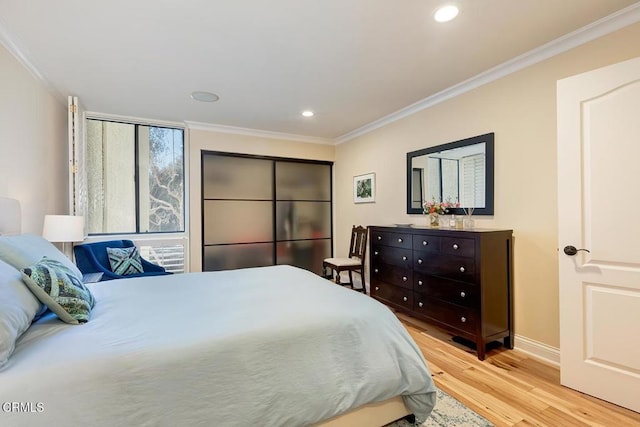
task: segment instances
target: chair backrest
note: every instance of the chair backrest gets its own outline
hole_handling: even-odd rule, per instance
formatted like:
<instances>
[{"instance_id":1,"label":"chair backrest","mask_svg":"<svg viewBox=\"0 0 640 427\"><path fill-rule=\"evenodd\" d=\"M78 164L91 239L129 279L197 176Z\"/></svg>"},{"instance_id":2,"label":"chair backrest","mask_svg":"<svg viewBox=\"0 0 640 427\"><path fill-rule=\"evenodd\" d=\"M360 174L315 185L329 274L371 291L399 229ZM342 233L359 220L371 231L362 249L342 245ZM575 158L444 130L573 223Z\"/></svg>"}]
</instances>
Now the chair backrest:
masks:
<instances>
[{"instance_id":1,"label":"chair backrest","mask_svg":"<svg viewBox=\"0 0 640 427\"><path fill-rule=\"evenodd\" d=\"M106 249L107 247L116 248L124 248L134 246L133 242L130 240L112 240L110 241L105 241L81 244L74 247L74 251L78 267L83 273L98 272L87 252L90 252L98 263L103 267L110 271L111 270Z\"/></svg>"},{"instance_id":2,"label":"chair backrest","mask_svg":"<svg viewBox=\"0 0 640 427\"><path fill-rule=\"evenodd\" d=\"M349 258L355 257L359 258L364 266L366 250L368 231L366 227L353 225L352 229L349 252Z\"/></svg>"}]
</instances>

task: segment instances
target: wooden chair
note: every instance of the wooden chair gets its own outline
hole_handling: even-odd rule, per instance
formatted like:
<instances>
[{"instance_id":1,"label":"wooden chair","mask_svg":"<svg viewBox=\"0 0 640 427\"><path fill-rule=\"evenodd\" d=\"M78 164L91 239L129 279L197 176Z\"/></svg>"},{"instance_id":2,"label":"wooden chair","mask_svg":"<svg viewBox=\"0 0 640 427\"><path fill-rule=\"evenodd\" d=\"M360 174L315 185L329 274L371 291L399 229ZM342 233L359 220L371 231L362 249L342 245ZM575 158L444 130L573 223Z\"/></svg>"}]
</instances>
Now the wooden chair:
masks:
<instances>
[{"instance_id":1,"label":"wooden chair","mask_svg":"<svg viewBox=\"0 0 640 427\"><path fill-rule=\"evenodd\" d=\"M340 285L348 285L353 289L362 292L366 294L366 289L364 275L364 269L368 231L366 227L358 226L354 225L352 229L349 250L348 258L324 258L322 271L325 278L334 279L335 272L335 282ZM352 275L353 271L359 273L361 277L362 288L355 289ZM350 283L341 283L340 274L343 271L348 271ZM326 274L327 268L331 269L330 274Z\"/></svg>"}]
</instances>

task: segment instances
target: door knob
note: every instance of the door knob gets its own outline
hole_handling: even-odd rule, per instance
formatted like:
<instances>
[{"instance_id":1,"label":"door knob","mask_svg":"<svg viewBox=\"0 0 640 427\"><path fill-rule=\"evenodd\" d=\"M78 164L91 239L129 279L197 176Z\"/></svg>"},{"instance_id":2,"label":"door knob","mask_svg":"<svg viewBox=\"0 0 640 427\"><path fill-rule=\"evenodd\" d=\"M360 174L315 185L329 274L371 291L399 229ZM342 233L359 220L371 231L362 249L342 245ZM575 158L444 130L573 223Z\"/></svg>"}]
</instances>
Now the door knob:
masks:
<instances>
[{"instance_id":1,"label":"door knob","mask_svg":"<svg viewBox=\"0 0 640 427\"><path fill-rule=\"evenodd\" d=\"M565 254L571 256L576 255L578 251L584 251L588 253L590 253L591 252L587 249L582 249L584 248L578 249L574 246L570 245L566 246L565 246L563 250Z\"/></svg>"}]
</instances>

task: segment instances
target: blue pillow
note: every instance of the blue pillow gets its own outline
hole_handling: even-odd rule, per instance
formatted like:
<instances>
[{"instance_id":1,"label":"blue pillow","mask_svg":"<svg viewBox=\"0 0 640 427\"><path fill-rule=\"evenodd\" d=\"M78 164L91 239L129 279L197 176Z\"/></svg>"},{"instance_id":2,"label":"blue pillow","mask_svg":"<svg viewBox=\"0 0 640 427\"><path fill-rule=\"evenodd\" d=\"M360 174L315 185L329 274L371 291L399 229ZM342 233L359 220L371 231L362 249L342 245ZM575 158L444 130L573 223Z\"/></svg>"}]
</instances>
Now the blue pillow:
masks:
<instances>
[{"instance_id":1,"label":"blue pillow","mask_svg":"<svg viewBox=\"0 0 640 427\"><path fill-rule=\"evenodd\" d=\"M144 272L141 258L139 254L138 248L134 246L135 247L117 248L106 248L111 269L113 273L120 275L124 275L139 274Z\"/></svg>"},{"instance_id":2,"label":"blue pillow","mask_svg":"<svg viewBox=\"0 0 640 427\"><path fill-rule=\"evenodd\" d=\"M22 269L22 279L34 295L63 321L72 324L86 323L89 319L91 311L95 304L95 299L87 287L82 283L82 279L66 266L59 261L44 257L37 263Z\"/></svg>"}]
</instances>

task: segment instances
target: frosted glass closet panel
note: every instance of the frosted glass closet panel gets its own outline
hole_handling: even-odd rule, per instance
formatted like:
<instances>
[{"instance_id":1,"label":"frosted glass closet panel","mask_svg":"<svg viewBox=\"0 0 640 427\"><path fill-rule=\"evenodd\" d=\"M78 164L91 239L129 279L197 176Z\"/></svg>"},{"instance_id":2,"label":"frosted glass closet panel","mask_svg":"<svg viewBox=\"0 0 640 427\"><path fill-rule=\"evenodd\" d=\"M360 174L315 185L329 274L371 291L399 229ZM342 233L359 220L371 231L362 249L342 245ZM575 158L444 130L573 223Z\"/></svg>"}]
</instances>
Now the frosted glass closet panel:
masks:
<instances>
[{"instance_id":1,"label":"frosted glass closet panel","mask_svg":"<svg viewBox=\"0 0 640 427\"><path fill-rule=\"evenodd\" d=\"M332 256L331 234L331 165L286 161L276 161L275 166L276 222L276 238L277 242L276 259L277 264L291 264L317 273L321 273L322 259Z\"/></svg>"},{"instance_id":2,"label":"frosted glass closet panel","mask_svg":"<svg viewBox=\"0 0 640 427\"><path fill-rule=\"evenodd\" d=\"M204 200L204 245L243 243L268 242L273 241L273 201L231 200Z\"/></svg>"},{"instance_id":3,"label":"frosted glass closet panel","mask_svg":"<svg viewBox=\"0 0 640 427\"><path fill-rule=\"evenodd\" d=\"M320 273L323 258L332 256L331 199L331 164L275 158L259 158L204 152L202 158L203 270L207 271L279 264L289 264Z\"/></svg>"},{"instance_id":4,"label":"frosted glass closet panel","mask_svg":"<svg viewBox=\"0 0 640 427\"><path fill-rule=\"evenodd\" d=\"M331 256L331 239L315 239L311 240L306 240L290 242L277 242L277 251L278 255L277 260L277 264L287 264L297 266L319 274L322 269L322 261L326 258Z\"/></svg>"},{"instance_id":5,"label":"frosted glass closet panel","mask_svg":"<svg viewBox=\"0 0 640 427\"><path fill-rule=\"evenodd\" d=\"M278 241L320 238L331 238L331 202L284 201L276 201L276 236Z\"/></svg>"},{"instance_id":6,"label":"frosted glass closet panel","mask_svg":"<svg viewBox=\"0 0 640 427\"><path fill-rule=\"evenodd\" d=\"M203 199L231 199L236 200L240 199L267 200L271 201L273 197L273 162L269 160L241 157L235 157L227 155L211 155L207 154L202 157L203 181Z\"/></svg>"},{"instance_id":7,"label":"frosted glass closet panel","mask_svg":"<svg viewBox=\"0 0 640 427\"><path fill-rule=\"evenodd\" d=\"M203 225L203 271L209 271L271 265L275 264L273 245L273 161L262 159L215 154L203 154L202 159Z\"/></svg>"},{"instance_id":8,"label":"frosted glass closet panel","mask_svg":"<svg viewBox=\"0 0 640 427\"><path fill-rule=\"evenodd\" d=\"M204 250L203 271L213 271L264 266L274 265L273 250L273 243L259 243L257 244L220 245L212 246L205 246Z\"/></svg>"},{"instance_id":9,"label":"frosted glass closet panel","mask_svg":"<svg viewBox=\"0 0 640 427\"><path fill-rule=\"evenodd\" d=\"M331 201L331 166L326 164L317 164L277 161L276 164L276 199L280 201L285 200L304 200Z\"/></svg>"}]
</instances>

